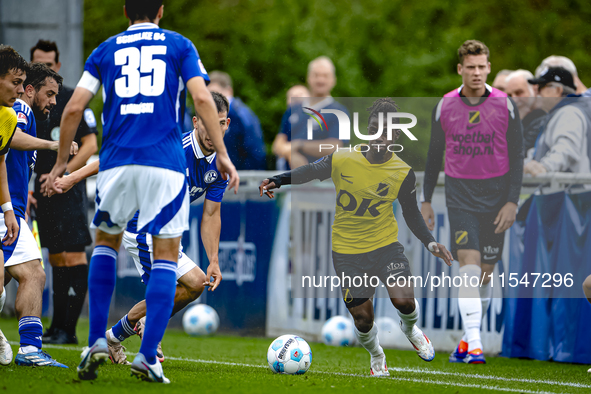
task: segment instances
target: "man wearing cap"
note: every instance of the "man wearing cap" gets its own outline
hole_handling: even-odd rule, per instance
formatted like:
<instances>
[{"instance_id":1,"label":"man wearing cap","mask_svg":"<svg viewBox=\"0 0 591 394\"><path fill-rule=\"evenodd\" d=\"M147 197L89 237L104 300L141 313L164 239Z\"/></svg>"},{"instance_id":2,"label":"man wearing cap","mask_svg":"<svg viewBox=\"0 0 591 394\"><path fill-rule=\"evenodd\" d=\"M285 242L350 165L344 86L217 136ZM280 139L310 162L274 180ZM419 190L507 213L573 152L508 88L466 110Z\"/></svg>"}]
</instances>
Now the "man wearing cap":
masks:
<instances>
[{"instance_id":1,"label":"man wearing cap","mask_svg":"<svg viewBox=\"0 0 591 394\"><path fill-rule=\"evenodd\" d=\"M528 158L532 159L524 167L524 173L535 176L549 172L560 172L591 173L589 154L589 135L591 123L588 112L579 100L573 96L576 90L572 74L562 67L551 67L546 70L537 78L527 80L532 84L538 85L539 96L543 98L541 104L548 113L546 121L534 147L528 153Z\"/></svg>"}]
</instances>

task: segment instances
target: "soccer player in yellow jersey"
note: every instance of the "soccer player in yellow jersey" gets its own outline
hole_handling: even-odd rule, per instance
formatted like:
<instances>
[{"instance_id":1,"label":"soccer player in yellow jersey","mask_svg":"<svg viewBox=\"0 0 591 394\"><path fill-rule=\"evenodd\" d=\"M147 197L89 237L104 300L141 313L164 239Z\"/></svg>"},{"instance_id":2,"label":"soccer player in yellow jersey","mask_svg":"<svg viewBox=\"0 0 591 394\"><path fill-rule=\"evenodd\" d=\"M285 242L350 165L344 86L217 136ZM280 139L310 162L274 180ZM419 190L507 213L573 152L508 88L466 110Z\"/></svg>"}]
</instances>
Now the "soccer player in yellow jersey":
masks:
<instances>
[{"instance_id":1,"label":"soccer player in yellow jersey","mask_svg":"<svg viewBox=\"0 0 591 394\"><path fill-rule=\"evenodd\" d=\"M419 315L419 303L414 297L414 289L411 280L405 281L406 286L400 286L399 276L411 277L410 265L404 254L404 248L397 240L398 227L391 204L398 198L406 223L411 230L432 253L450 265L453 258L443 245L436 242L424 222L417 205L415 186L416 178L410 166L386 148L396 140L401 133L398 129L389 141L386 133L371 142L369 148L346 151L341 150L310 164L262 181L259 193L274 198L271 190L287 184L302 184L315 179L322 180L332 178L337 192L335 217L332 229L332 250L334 268L339 277L346 276L350 277L377 276L388 289L389 296L400 317L400 327L423 360L430 361L434 358L434 349L429 339L416 325ZM372 287L358 288L342 287L343 300L355 322L355 332L360 343L371 354L371 366L370 371L372 376L389 376L383 349L379 344L374 317L372 299L376 289ZM393 100L385 98L376 100L370 109L368 134L376 134L380 127L380 117L384 122L382 130L387 130L387 112L397 112L398 108Z\"/></svg>"},{"instance_id":2,"label":"soccer player in yellow jersey","mask_svg":"<svg viewBox=\"0 0 591 394\"><path fill-rule=\"evenodd\" d=\"M16 239L19 232L19 227L12 206L8 186L5 160L4 156L7 152L12 138L15 132L17 123L17 116L12 107L16 101L24 91L23 85L28 69L28 62L10 46L0 45L0 204L4 213L7 231L0 243L0 312L2 311L6 298L6 293L4 289L4 259L2 251L2 244L11 245ZM3 333L0 330L0 365L8 365L12 360L12 350Z\"/></svg>"}]
</instances>

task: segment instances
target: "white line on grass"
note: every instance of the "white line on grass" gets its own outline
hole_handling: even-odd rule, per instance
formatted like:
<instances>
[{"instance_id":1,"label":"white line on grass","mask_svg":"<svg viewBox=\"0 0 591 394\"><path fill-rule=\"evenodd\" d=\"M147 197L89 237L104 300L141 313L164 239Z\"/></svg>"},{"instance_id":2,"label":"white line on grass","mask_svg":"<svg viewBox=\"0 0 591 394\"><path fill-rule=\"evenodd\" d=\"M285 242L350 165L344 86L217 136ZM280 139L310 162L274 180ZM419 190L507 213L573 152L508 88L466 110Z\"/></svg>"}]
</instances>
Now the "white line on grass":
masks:
<instances>
[{"instance_id":1,"label":"white line on grass","mask_svg":"<svg viewBox=\"0 0 591 394\"><path fill-rule=\"evenodd\" d=\"M389 367L390 371L406 373L418 373L431 375L452 376L461 378L491 380L495 381L536 384L545 384L559 386L565 386L577 388L591 388L591 385L587 384L546 380L511 378L478 374L469 374L463 373L442 371L420 368L411 368ZM397 377L393 377L389 379L403 381L432 384L447 385L460 387L477 388L501 391L531 393L541 394L550 392L536 391L530 391L519 389L504 388L484 385L437 381L430 379L418 379ZM228 362L213 360L192 359L176 357L166 356L169 360L190 362L206 364L211 364L255 368L269 368L265 365ZM324 371L311 370L309 373L336 375L365 378L371 378L371 375L352 374ZM80 347L52 345L47 344L43 347L48 348L76 351L83 351ZM10 345L18 345L18 342L9 341ZM128 352L129 355L134 355L135 353Z\"/></svg>"}]
</instances>

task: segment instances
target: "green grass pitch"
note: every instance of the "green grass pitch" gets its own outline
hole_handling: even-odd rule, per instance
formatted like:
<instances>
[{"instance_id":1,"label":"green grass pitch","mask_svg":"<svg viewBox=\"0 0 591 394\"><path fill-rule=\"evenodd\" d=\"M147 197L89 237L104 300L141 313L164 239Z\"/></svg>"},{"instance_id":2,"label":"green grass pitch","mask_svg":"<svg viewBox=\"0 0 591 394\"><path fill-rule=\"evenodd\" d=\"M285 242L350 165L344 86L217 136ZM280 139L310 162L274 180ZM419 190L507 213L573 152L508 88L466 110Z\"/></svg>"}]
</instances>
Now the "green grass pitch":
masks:
<instances>
[{"instance_id":1,"label":"green grass pitch","mask_svg":"<svg viewBox=\"0 0 591 394\"><path fill-rule=\"evenodd\" d=\"M446 354L439 353L431 363L422 362L413 351L386 350L387 361L391 374L390 378L369 378L369 354L361 347L337 348L311 342L313 361L310 369L304 376L274 375L267 366L266 353L272 339L229 336L220 335L202 338L190 337L180 330L167 330L163 343L163 348L166 359L163 365L166 376L172 381L170 385L149 384L130 377L129 367L109 364L100 367L98 379L91 382L79 381L75 370L84 342L77 346L46 346L45 350L59 361L68 365L71 369L18 367L13 364L0 368L0 393L70 393L74 394L155 393L305 393L314 392L343 394L356 392L439 393L507 392L522 393L591 393L591 380L587 375L588 366L492 357L488 357L486 365L448 364ZM11 343L15 354L18 348L17 319L1 319L0 326ZM131 360L139 348L139 337L133 337L125 342ZM86 341L87 321L80 321L78 334L82 341Z\"/></svg>"}]
</instances>

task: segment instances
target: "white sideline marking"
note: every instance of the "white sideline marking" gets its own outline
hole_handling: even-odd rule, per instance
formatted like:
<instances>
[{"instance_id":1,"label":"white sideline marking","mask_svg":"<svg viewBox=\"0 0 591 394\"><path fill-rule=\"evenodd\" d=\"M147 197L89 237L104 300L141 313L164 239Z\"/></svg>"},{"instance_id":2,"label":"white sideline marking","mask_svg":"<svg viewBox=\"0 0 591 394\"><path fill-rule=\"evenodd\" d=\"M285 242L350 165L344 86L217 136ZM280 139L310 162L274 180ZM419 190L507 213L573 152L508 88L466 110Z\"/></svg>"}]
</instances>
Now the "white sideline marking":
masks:
<instances>
[{"instance_id":1,"label":"white sideline marking","mask_svg":"<svg viewBox=\"0 0 591 394\"><path fill-rule=\"evenodd\" d=\"M537 384L543 384L559 386L565 386L577 388L591 388L591 385L587 384L546 380L511 378L478 374L470 374L435 370L420 368L411 368L389 367L389 371L408 373L418 373L430 375L452 376L461 378L491 380L495 381ZM493 386L474 384L450 382L443 382L430 379L422 379L395 377L375 378L376 379L391 379L410 382L453 386L471 388L476 388L500 391L528 393L529 394L552 394L551 392L541 391L531 391L520 389L505 388ZM267 369L268 365L237 363L212 360L192 359L177 357L165 356L168 360L192 362L197 363L222 365L253 368L260 368ZM368 375L311 370L307 373L323 374L364 378L374 378ZM45 348L75 351L82 351L83 347L53 345L47 344L43 346ZM19 345L19 342L9 341L10 345ZM127 352L128 355L135 355L135 353Z\"/></svg>"}]
</instances>

